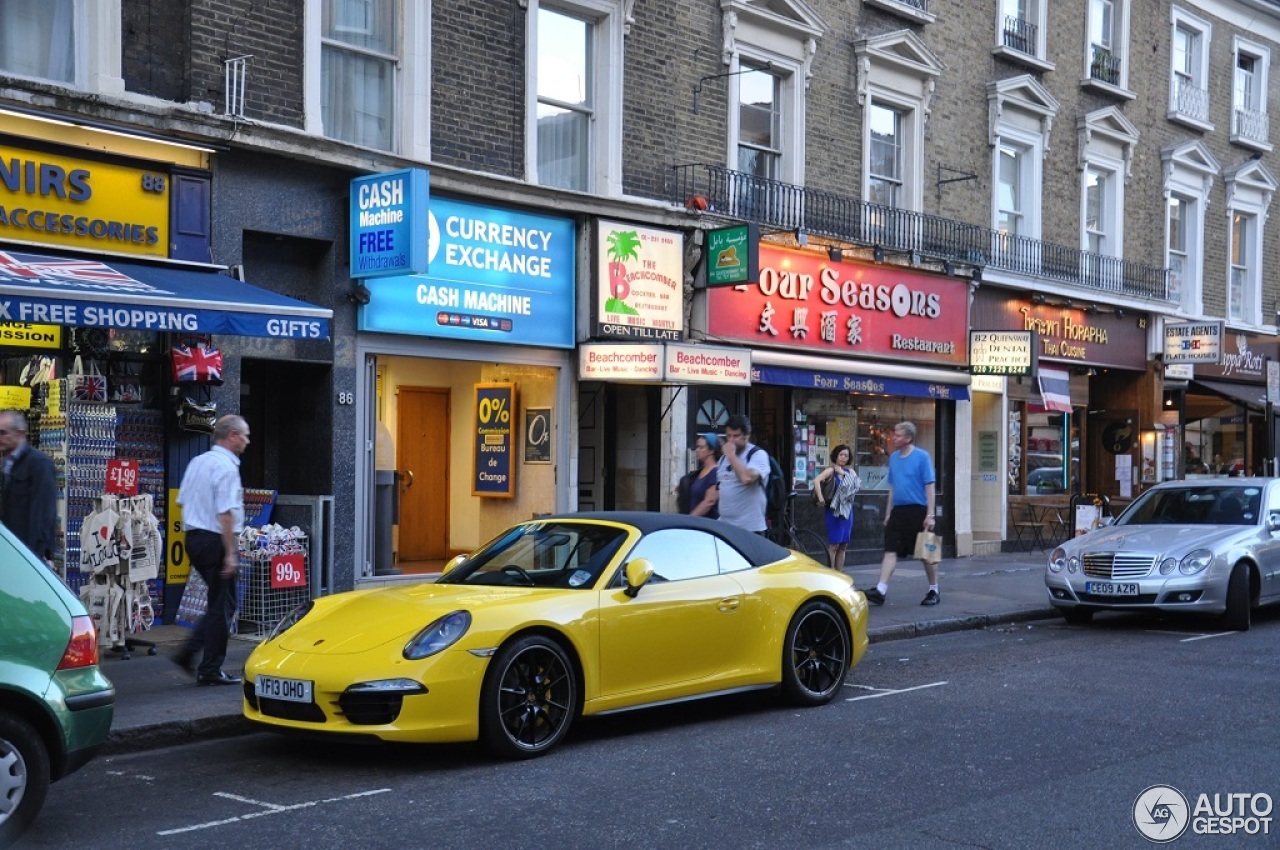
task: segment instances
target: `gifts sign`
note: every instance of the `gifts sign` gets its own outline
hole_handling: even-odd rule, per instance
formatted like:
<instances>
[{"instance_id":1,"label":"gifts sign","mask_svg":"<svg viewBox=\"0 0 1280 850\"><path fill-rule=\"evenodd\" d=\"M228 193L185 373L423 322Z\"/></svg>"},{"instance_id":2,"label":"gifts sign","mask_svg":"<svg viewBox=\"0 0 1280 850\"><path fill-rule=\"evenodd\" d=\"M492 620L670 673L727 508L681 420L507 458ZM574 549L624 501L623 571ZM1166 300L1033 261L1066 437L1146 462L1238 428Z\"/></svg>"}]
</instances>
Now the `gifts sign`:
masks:
<instances>
[{"instance_id":1,"label":"gifts sign","mask_svg":"<svg viewBox=\"0 0 1280 850\"><path fill-rule=\"evenodd\" d=\"M270 584L272 589L299 587L306 586L306 573L303 553L272 555L271 562L271 577Z\"/></svg>"},{"instance_id":2,"label":"gifts sign","mask_svg":"<svg viewBox=\"0 0 1280 850\"><path fill-rule=\"evenodd\" d=\"M112 459L107 461L106 492L113 495L135 496L139 494L139 465L137 461Z\"/></svg>"}]
</instances>

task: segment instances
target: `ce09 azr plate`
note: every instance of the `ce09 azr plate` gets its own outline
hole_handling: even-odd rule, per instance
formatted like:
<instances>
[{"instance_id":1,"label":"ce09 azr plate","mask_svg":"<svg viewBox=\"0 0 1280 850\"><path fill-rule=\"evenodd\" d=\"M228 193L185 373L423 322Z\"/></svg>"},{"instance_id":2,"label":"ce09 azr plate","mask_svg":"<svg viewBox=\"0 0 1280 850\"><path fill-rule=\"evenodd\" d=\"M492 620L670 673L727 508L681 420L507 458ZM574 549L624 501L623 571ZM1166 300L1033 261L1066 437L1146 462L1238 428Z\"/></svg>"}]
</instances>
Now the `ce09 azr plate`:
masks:
<instances>
[{"instance_id":1,"label":"ce09 azr plate","mask_svg":"<svg viewBox=\"0 0 1280 850\"><path fill-rule=\"evenodd\" d=\"M281 678L259 675L255 681L255 693L258 697L300 703L312 703L313 682L308 680L301 680Z\"/></svg>"}]
</instances>

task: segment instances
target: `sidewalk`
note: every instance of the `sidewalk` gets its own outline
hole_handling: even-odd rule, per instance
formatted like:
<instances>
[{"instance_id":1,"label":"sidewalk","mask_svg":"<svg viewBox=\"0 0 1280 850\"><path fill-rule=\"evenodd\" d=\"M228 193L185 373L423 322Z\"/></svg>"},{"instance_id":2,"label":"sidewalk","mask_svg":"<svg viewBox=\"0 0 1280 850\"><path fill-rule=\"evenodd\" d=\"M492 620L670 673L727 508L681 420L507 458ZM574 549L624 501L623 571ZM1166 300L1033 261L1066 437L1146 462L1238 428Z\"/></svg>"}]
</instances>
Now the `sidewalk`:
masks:
<instances>
[{"instance_id":1,"label":"sidewalk","mask_svg":"<svg viewBox=\"0 0 1280 850\"><path fill-rule=\"evenodd\" d=\"M919 561L905 561L895 573L884 606L871 606L869 635L872 644L932 634L980 628L996 624L1052 617L1043 580L1045 557L1041 552L974 556L943 561L940 567L940 605L925 608L919 604L927 588ZM146 648L138 647L127 661L108 651L103 652L102 669L118 690L115 717L104 755L136 752L247 732L251 729L241 716L242 689L228 686L201 686L166 657L186 638L187 629L166 624L140 636L157 643L157 656L148 656ZM224 670L237 675L256 642L232 637ZM859 588L873 587L878 578L878 563L847 567Z\"/></svg>"}]
</instances>

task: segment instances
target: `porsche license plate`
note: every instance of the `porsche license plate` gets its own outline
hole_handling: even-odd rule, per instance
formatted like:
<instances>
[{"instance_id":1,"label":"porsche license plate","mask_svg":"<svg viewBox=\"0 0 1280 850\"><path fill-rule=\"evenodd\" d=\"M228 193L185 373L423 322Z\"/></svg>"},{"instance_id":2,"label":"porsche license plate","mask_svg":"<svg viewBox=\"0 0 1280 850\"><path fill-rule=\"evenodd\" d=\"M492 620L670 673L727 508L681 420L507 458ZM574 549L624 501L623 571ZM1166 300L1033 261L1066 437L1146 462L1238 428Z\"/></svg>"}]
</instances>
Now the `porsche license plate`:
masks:
<instances>
[{"instance_id":1,"label":"porsche license plate","mask_svg":"<svg viewBox=\"0 0 1280 850\"><path fill-rule=\"evenodd\" d=\"M1108 596L1136 596L1140 593L1138 583L1090 582L1086 582L1085 591L1090 594Z\"/></svg>"},{"instance_id":2,"label":"porsche license plate","mask_svg":"<svg viewBox=\"0 0 1280 850\"><path fill-rule=\"evenodd\" d=\"M299 703L312 703L313 682L308 680L301 680L281 678L259 675L255 681L255 694L259 697Z\"/></svg>"}]
</instances>

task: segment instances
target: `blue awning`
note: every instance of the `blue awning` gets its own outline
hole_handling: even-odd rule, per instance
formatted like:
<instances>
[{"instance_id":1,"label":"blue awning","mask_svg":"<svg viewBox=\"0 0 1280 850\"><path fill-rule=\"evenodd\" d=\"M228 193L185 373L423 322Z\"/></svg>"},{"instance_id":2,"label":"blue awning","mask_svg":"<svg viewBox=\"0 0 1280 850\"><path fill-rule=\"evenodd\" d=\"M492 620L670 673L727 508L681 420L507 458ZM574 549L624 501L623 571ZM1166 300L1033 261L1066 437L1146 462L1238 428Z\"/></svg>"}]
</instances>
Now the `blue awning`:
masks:
<instances>
[{"instance_id":1,"label":"blue awning","mask_svg":"<svg viewBox=\"0 0 1280 850\"><path fill-rule=\"evenodd\" d=\"M297 339L329 339L332 311L257 287L216 272L90 258L49 256L0 250L0 321L182 333L197 333Z\"/></svg>"},{"instance_id":2,"label":"blue awning","mask_svg":"<svg viewBox=\"0 0 1280 850\"><path fill-rule=\"evenodd\" d=\"M839 372L820 371L752 364L752 383L832 390L842 392L952 400L968 400L970 396L968 386L901 378L869 376Z\"/></svg>"}]
</instances>

